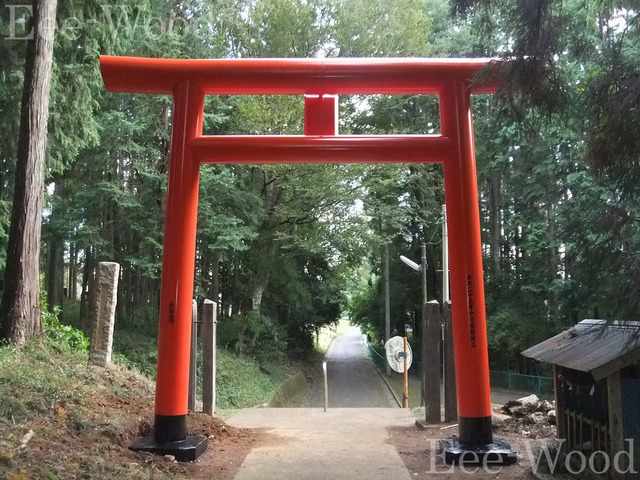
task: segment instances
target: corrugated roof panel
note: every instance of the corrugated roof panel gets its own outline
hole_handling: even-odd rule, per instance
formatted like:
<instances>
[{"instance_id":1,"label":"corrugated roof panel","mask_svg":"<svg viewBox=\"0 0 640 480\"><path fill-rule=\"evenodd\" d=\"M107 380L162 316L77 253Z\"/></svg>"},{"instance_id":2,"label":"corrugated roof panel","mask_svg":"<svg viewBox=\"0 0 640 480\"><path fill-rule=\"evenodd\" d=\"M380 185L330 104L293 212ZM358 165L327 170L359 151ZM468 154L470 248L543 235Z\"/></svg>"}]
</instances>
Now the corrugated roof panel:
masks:
<instances>
[{"instance_id":1,"label":"corrugated roof panel","mask_svg":"<svg viewBox=\"0 0 640 480\"><path fill-rule=\"evenodd\" d=\"M640 322L630 322L598 320L587 319L582 321L573 327L522 352L524 356L548 363L580 371L591 373L598 380L605 377L609 373L606 367L610 364L619 364L622 359L631 362L640 357Z\"/></svg>"}]
</instances>

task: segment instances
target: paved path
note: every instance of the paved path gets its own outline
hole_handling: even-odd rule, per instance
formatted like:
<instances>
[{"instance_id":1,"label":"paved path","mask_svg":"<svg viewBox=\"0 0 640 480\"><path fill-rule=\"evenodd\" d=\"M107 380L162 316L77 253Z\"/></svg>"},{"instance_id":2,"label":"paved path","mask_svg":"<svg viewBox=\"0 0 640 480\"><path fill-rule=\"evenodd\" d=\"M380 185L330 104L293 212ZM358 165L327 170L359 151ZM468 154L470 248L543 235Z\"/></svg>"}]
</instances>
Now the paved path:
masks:
<instances>
[{"instance_id":1,"label":"paved path","mask_svg":"<svg viewBox=\"0 0 640 480\"><path fill-rule=\"evenodd\" d=\"M387 387L374 367L366 356L360 330L356 327L334 340L327 353L327 366L329 386L329 409L324 411L324 393L321 364L302 403L303 408L259 408L242 410L228 420L229 424L240 427L260 428L274 435L273 440L253 449L246 458L234 479L238 480L408 480L412 478L395 448L386 442L389 438L388 427L413 425L417 416L410 411L398 408Z\"/></svg>"},{"instance_id":2,"label":"paved path","mask_svg":"<svg viewBox=\"0 0 640 480\"><path fill-rule=\"evenodd\" d=\"M261 428L276 436L273 441L253 449L246 458L234 480L408 480L412 478L395 448L387 442L389 435L386 427L397 426L412 426L417 418L410 410L397 408L330 408L325 412L319 408L259 408L242 410L228 420L228 424L240 427Z\"/></svg>"},{"instance_id":3,"label":"paved path","mask_svg":"<svg viewBox=\"0 0 640 480\"><path fill-rule=\"evenodd\" d=\"M377 371L368 358L364 349L363 337L358 327L354 327L345 334L336 338L332 343L327 353L327 367L329 402L329 408L346 407L366 408L371 407L397 407L396 403ZM301 407L324 407L324 391L321 373L321 366L318 367L318 375L312 382L302 402Z\"/></svg>"}]
</instances>

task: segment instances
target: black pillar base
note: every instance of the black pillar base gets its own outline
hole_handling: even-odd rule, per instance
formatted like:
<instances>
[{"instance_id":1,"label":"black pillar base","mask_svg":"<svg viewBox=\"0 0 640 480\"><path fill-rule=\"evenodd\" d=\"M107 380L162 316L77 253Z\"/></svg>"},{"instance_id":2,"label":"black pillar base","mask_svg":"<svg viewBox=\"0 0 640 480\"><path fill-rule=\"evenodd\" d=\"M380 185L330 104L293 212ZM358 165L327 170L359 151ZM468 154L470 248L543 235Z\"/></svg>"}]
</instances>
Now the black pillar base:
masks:
<instances>
[{"instance_id":1,"label":"black pillar base","mask_svg":"<svg viewBox=\"0 0 640 480\"><path fill-rule=\"evenodd\" d=\"M492 416L480 417L469 417L459 416L458 421L458 434L460 441L464 444L475 444L480 445L493 443Z\"/></svg>"},{"instance_id":2,"label":"black pillar base","mask_svg":"<svg viewBox=\"0 0 640 480\"><path fill-rule=\"evenodd\" d=\"M135 451L140 451L152 453L160 455L173 455L177 461L195 461L207 448L207 438L203 436L187 436L187 414L171 416L155 415L154 432L152 437L145 437L137 440L128 448Z\"/></svg>"},{"instance_id":3,"label":"black pillar base","mask_svg":"<svg viewBox=\"0 0 640 480\"><path fill-rule=\"evenodd\" d=\"M444 453L444 458L447 463L455 463L491 465L510 465L516 462L517 458L516 452L512 448L507 442L501 439L494 439L492 443L485 444L469 443L465 443L456 437L441 440L441 446Z\"/></svg>"},{"instance_id":4,"label":"black pillar base","mask_svg":"<svg viewBox=\"0 0 640 480\"><path fill-rule=\"evenodd\" d=\"M154 437L145 437L137 440L128 448L134 451L146 452L161 455L173 455L177 461L194 461L207 450L207 438L203 436L187 436L182 440L158 443Z\"/></svg>"}]
</instances>

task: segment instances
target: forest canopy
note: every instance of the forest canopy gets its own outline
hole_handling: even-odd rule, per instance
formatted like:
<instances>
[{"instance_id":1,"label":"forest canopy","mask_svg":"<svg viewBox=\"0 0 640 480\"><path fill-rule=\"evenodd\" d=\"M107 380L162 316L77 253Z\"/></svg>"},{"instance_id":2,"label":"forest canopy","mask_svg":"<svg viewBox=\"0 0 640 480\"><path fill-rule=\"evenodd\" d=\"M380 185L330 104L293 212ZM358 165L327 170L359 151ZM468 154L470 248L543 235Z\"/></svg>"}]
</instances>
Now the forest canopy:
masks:
<instances>
[{"instance_id":1,"label":"forest canopy","mask_svg":"<svg viewBox=\"0 0 640 480\"><path fill-rule=\"evenodd\" d=\"M491 362L515 369L519 351L584 318L636 318L640 307L640 237L636 219L640 197L640 112L640 31L637 4L596 0L544 1L512 0L250 0L122 1L116 4L71 0L59 0L50 105L41 265L49 309L61 306L64 320L85 327L94 265L103 259L121 264L117 324L131 328L156 328L171 118L171 97L106 93L97 67L100 54L182 58L337 57L423 56L504 58L498 95L473 97L490 351ZM313 330L347 315L379 340L383 331L382 257L386 247L390 260L392 330L399 334L420 331L420 278L398 260L400 254L419 260L421 243L427 244L429 299L442 300L442 206L445 201L441 166L397 163L353 165L211 165L201 167L196 264L196 300L218 299L230 346L259 345L266 331L274 343L286 339L289 351L309 350ZM13 194L29 7L6 4L0 13L0 271L4 269ZM437 97L375 95L340 97L340 134L438 133L440 123ZM208 134L302 134L303 99L289 96L207 96L204 131Z\"/></svg>"}]
</instances>

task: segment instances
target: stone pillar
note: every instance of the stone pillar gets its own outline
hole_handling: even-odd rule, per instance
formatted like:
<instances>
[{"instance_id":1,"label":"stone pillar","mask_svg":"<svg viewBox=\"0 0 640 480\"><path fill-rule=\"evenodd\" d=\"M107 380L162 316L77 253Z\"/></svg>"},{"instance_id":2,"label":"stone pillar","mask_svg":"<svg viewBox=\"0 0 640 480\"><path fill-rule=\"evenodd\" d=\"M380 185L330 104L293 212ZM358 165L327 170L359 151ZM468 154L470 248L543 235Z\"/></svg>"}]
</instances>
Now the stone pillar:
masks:
<instances>
[{"instance_id":1,"label":"stone pillar","mask_svg":"<svg viewBox=\"0 0 640 480\"><path fill-rule=\"evenodd\" d=\"M114 325L117 300L117 290L120 267L119 263L111 262L100 262L97 267L93 294L95 295L94 307L91 313L92 317L92 328L90 350L90 362L96 366L106 367L111 361Z\"/></svg>"}]
</instances>

